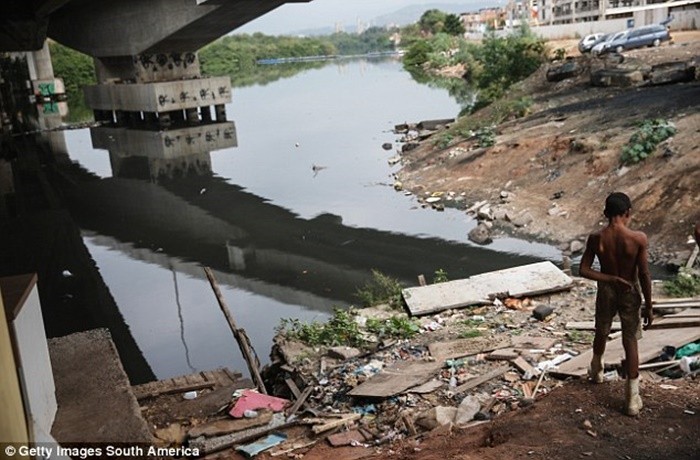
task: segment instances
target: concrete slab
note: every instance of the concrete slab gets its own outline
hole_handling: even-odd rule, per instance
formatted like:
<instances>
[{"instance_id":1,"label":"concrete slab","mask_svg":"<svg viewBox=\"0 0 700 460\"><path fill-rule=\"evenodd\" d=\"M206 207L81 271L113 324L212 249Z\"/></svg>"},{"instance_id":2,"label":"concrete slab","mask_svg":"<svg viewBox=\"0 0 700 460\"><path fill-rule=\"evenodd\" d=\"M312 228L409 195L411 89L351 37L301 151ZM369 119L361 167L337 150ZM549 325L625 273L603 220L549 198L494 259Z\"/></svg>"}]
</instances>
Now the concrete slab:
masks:
<instances>
[{"instance_id":1,"label":"concrete slab","mask_svg":"<svg viewBox=\"0 0 700 460\"><path fill-rule=\"evenodd\" d=\"M151 443L153 439L148 427L141 415L140 409L109 333L107 329L96 329L49 340L49 351L53 370L58 408L51 435L60 443L106 442Z\"/></svg>"},{"instance_id":2,"label":"concrete slab","mask_svg":"<svg viewBox=\"0 0 700 460\"><path fill-rule=\"evenodd\" d=\"M545 261L476 275L469 278L425 286L403 289L402 294L412 315L423 315L466 306L490 303L489 296L495 295L513 297L520 297L536 295L563 290L570 287L573 280L549 261Z\"/></svg>"}]
</instances>

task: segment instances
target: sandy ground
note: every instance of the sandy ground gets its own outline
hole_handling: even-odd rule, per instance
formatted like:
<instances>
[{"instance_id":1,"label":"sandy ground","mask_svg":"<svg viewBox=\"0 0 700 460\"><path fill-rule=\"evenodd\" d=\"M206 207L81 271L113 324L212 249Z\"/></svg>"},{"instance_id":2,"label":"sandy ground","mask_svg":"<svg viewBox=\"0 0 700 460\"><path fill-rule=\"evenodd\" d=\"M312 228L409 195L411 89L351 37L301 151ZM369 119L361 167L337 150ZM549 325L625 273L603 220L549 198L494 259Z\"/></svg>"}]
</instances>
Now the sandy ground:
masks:
<instances>
[{"instance_id":1,"label":"sandy ground","mask_svg":"<svg viewBox=\"0 0 700 460\"><path fill-rule=\"evenodd\" d=\"M397 176L404 188L421 197L437 192L464 196L466 200L458 206L467 208L477 201L488 200L494 209L500 208L512 214L527 211L533 219L527 226L518 228L498 221L495 230L543 241L568 244L573 240L585 241L587 234L605 224L602 214L604 198L612 191L625 191L633 200L633 227L649 234L651 260L659 264L685 262L693 247L688 241L693 223L700 222L700 149L697 142L700 123L700 85L698 81L656 86L620 88L590 86L590 71L607 65L604 60L579 55L575 41L564 41L549 45L554 49L562 47L581 64L585 71L578 77L558 82L548 82L545 77L547 65L510 91L509 98L531 97L533 102L527 115L496 126L496 145L478 150L475 139L454 142L445 148L438 148L439 132L422 142L421 146L402 155L403 167ZM678 129L677 134L660 146L654 156L637 165L621 167L619 159L622 146L627 143L639 121L661 117L672 121ZM681 32L674 35L674 43L625 53L624 66L649 66L663 62L692 60L700 56L700 32ZM471 116L476 119L489 116L491 109L487 108ZM507 201L499 198L503 190L509 194Z\"/></svg>"}]
</instances>

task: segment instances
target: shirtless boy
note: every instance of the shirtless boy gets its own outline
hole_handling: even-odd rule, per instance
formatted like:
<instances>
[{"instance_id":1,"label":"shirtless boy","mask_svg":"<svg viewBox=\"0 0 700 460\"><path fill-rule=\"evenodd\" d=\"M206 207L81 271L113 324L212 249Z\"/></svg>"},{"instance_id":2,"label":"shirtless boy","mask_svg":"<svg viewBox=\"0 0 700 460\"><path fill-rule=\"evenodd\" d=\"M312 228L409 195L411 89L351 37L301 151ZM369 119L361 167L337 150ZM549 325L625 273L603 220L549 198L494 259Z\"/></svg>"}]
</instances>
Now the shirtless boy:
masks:
<instances>
[{"instance_id":1,"label":"shirtless boy","mask_svg":"<svg viewBox=\"0 0 700 460\"><path fill-rule=\"evenodd\" d=\"M638 341L641 337L641 316L645 329L652 324L651 278L648 267L647 238L644 233L630 230L628 226L630 221L631 201L624 193L617 192L609 195L606 200L604 214L608 219L608 226L590 235L580 265L580 275L597 281L598 287L596 302L595 325L595 337L593 345L593 357L590 365L589 376L593 382L602 383L604 370L603 356L614 315L619 314L622 325L622 341L625 352L626 374L625 414L633 416L637 415L642 407L642 401L639 392L639 372ZM640 317L641 298L639 290L640 285L646 303ZM600 271L593 269L592 264L596 256L600 265Z\"/></svg>"}]
</instances>

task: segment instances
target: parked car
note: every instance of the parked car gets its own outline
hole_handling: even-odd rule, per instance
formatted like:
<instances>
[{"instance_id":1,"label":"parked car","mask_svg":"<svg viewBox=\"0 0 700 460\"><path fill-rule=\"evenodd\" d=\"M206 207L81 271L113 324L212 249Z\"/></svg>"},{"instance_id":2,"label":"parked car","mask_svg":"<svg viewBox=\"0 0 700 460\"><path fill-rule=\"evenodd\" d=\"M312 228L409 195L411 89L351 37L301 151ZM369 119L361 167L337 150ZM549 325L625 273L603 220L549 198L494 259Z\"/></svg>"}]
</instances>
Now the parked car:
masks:
<instances>
[{"instance_id":1,"label":"parked car","mask_svg":"<svg viewBox=\"0 0 700 460\"><path fill-rule=\"evenodd\" d=\"M594 55L599 55L610 50L610 43L614 40L620 40L626 36L630 32L627 30L615 33L609 34L602 40L600 41L592 47L591 52Z\"/></svg>"},{"instance_id":2,"label":"parked car","mask_svg":"<svg viewBox=\"0 0 700 460\"><path fill-rule=\"evenodd\" d=\"M607 34L599 33L587 35L580 40L578 44L578 50L582 53L590 52L593 47L594 46L605 38Z\"/></svg>"},{"instance_id":3,"label":"parked car","mask_svg":"<svg viewBox=\"0 0 700 460\"><path fill-rule=\"evenodd\" d=\"M592 53L597 54L602 54L608 52L615 52L620 53L624 50L628 50L648 46L659 46L663 41L667 41L671 39L670 33L666 27L657 23L656 25L645 26L616 33L612 38L593 47Z\"/></svg>"}]
</instances>

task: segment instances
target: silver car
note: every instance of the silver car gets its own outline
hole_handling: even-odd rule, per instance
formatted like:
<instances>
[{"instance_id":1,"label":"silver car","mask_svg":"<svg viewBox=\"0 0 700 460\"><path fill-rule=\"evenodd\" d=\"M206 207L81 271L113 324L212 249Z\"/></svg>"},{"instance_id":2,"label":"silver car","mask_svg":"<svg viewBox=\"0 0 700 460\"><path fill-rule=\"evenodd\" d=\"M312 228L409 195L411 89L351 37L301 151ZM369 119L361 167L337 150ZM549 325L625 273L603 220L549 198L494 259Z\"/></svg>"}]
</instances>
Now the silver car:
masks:
<instances>
[{"instance_id":1,"label":"silver car","mask_svg":"<svg viewBox=\"0 0 700 460\"><path fill-rule=\"evenodd\" d=\"M666 27L659 24L631 29L617 33L608 40L600 43L592 48L592 53L596 55L602 54L608 52L613 52L620 53L625 50L633 49L648 46L658 47L663 41L667 41L671 39L670 33Z\"/></svg>"}]
</instances>

